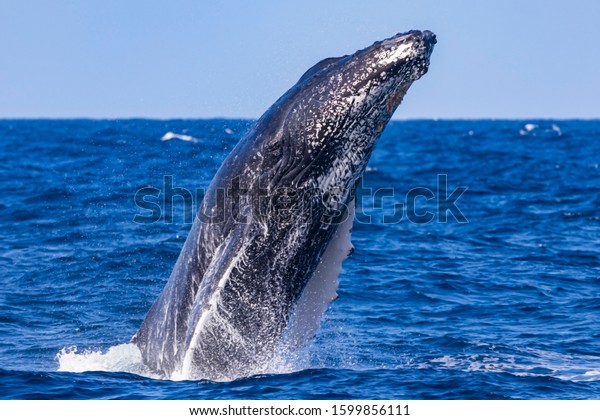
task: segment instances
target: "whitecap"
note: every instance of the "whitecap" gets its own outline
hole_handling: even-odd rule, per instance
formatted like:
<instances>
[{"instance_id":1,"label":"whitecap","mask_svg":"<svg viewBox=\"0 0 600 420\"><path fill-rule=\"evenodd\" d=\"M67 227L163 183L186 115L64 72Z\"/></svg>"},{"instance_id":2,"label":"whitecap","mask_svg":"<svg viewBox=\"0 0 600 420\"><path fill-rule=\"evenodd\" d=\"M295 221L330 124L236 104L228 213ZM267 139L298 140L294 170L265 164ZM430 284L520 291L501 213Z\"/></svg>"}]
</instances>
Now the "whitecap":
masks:
<instances>
[{"instance_id":1,"label":"whitecap","mask_svg":"<svg viewBox=\"0 0 600 420\"><path fill-rule=\"evenodd\" d=\"M179 134L169 131L163 135L161 139L162 141L166 141L174 139L195 143L199 141L198 139L186 134Z\"/></svg>"},{"instance_id":2,"label":"whitecap","mask_svg":"<svg viewBox=\"0 0 600 420\"><path fill-rule=\"evenodd\" d=\"M75 347L63 348L56 356L59 366L57 370L61 372L70 372L77 373L93 371L112 372L124 372L152 378L158 378L158 376L152 374L144 364L142 358L139 348L135 344L128 343L118 345L111 347L105 352L97 350L87 350L80 351Z\"/></svg>"},{"instance_id":3,"label":"whitecap","mask_svg":"<svg viewBox=\"0 0 600 420\"><path fill-rule=\"evenodd\" d=\"M562 132L560 128L557 124L552 124L551 128L552 130L552 131L556 132L558 136L562 136Z\"/></svg>"},{"instance_id":4,"label":"whitecap","mask_svg":"<svg viewBox=\"0 0 600 420\"><path fill-rule=\"evenodd\" d=\"M530 123L528 123L524 125L524 129L528 132L530 132L538 128L538 125Z\"/></svg>"},{"instance_id":5,"label":"whitecap","mask_svg":"<svg viewBox=\"0 0 600 420\"><path fill-rule=\"evenodd\" d=\"M446 355L437 357L421 363L418 368L429 368L433 366L443 369L473 372L507 373L522 377L539 377L548 376L576 382L600 381L600 357L583 355L563 354L535 349L516 349L518 356L497 352L490 348L490 352L486 354L474 354Z\"/></svg>"}]
</instances>

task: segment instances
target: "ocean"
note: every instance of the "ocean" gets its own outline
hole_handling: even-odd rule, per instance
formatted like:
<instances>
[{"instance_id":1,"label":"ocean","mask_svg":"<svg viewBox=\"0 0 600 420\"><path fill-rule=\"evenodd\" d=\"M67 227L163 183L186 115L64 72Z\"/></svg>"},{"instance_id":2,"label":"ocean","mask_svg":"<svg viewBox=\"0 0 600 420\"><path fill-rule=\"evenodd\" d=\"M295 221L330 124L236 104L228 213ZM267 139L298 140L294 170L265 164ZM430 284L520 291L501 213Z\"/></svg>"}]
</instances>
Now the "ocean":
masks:
<instances>
[{"instance_id":1,"label":"ocean","mask_svg":"<svg viewBox=\"0 0 600 420\"><path fill-rule=\"evenodd\" d=\"M600 389L600 121L432 121L392 121L386 129L363 176L352 240L356 251L343 264L337 300L331 304L312 346L280 369L229 382L173 381L158 378L145 369L135 347L128 343L167 280L189 230L194 209L219 165L253 122L245 120L0 120L0 232L0 399L597 399ZM148 201L160 208L159 217L149 217ZM192 201L168 193L189 191Z\"/></svg>"}]
</instances>

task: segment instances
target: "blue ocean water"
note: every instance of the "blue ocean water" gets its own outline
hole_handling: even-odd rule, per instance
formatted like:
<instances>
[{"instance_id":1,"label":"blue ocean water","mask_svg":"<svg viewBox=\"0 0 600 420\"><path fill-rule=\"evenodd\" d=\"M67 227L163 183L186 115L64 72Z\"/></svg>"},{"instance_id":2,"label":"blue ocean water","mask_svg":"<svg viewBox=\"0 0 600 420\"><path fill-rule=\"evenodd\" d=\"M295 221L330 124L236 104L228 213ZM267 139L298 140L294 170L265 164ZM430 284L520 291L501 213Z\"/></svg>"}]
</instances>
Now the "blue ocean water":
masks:
<instances>
[{"instance_id":1,"label":"blue ocean water","mask_svg":"<svg viewBox=\"0 0 600 420\"><path fill-rule=\"evenodd\" d=\"M148 377L129 341L168 277L189 229L181 199L156 223L135 223L136 214L148 214L135 204L136 191L149 186L164 190L166 179L172 179L174 187L195 191L206 187L222 161L252 122L239 120L1 120L0 125L0 232L0 397L50 399L100 398L235 399L275 398L454 399L556 398L589 399L600 395L600 121L414 121L389 123L364 175L361 222L356 221L353 232L354 254L346 261L340 278L339 299L331 304L314 344L294 367L228 382L190 381L177 382ZM458 186L466 189L453 204L446 200ZM406 217L393 217L397 203L404 204ZM168 132L179 135L168 141L160 141Z\"/></svg>"}]
</instances>

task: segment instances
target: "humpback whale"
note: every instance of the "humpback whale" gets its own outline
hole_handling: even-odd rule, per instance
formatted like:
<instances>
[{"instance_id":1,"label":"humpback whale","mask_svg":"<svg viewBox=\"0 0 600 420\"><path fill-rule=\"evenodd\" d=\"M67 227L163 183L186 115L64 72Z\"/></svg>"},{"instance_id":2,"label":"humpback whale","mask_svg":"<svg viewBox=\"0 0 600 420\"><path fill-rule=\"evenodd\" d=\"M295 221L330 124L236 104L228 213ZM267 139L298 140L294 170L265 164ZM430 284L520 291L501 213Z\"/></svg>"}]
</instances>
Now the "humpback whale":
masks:
<instances>
[{"instance_id":1,"label":"humpback whale","mask_svg":"<svg viewBox=\"0 0 600 420\"><path fill-rule=\"evenodd\" d=\"M351 252L350 231L354 214L354 189L383 130L411 84L427 72L436 37L431 31L414 31L395 35L349 55L324 59L306 71L299 81L269 108L232 150L212 180L167 284L150 309L132 341L138 346L145 364L153 371L167 378L229 380L267 371L276 354L306 346L315 334L329 302L336 299L337 280L343 259Z\"/></svg>"}]
</instances>

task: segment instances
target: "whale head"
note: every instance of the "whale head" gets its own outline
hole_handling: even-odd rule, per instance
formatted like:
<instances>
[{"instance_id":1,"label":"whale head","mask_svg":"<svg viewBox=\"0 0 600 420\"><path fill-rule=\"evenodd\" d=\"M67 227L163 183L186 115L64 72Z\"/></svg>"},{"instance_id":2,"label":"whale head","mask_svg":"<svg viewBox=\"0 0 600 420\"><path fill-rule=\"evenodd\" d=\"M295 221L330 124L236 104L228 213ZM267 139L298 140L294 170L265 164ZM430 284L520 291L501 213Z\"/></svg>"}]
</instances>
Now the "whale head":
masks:
<instances>
[{"instance_id":1,"label":"whale head","mask_svg":"<svg viewBox=\"0 0 600 420\"><path fill-rule=\"evenodd\" d=\"M298 82L306 92L311 85L318 85L317 90L321 91L324 86L329 89L328 93L332 98L341 96L354 99L356 106L372 106L377 100L385 99L397 92L399 88L404 88L425 74L428 69L430 56L437 41L435 34L429 31L412 31L401 33L381 41L376 42L370 46L349 55L324 59L305 72Z\"/></svg>"},{"instance_id":2,"label":"whale head","mask_svg":"<svg viewBox=\"0 0 600 420\"><path fill-rule=\"evenodd\" d=\"M348 191L362 174L377 140L412 83L427 72L431 54L437 38L431 31L409 31L377 42L350 55L324 59L305 72L296 84L277 101L258 121L255 129L268 165L274 163L270 185L297 187L303 184L323 190L334 188Z\"/></svg>"}]
</instances>

